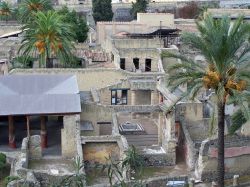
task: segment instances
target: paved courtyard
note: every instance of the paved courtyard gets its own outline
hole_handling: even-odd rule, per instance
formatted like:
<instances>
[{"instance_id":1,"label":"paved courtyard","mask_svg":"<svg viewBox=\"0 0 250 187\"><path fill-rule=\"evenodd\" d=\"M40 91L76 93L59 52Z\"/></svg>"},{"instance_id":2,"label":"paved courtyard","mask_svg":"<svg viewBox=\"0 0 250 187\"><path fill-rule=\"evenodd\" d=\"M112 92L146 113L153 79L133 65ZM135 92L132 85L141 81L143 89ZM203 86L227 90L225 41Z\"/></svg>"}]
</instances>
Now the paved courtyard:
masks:
<instances>
[{"instance_id":1,"label":"paved courtyard","mask_svg":"<svg viewBox=\"0 0 250 187\"><path fill-rule=\"evenodd\" d=\"M142 146L147 146L158 145L158 129L157 125L155 121L151 116L150 114L137 114L133 116L131 113L119 113L118 116L118 121L119 125L128 121L132 123L136 123L141 125L143 127L144 131L142 134L129 134L123 135L126 137L129 144L129 145Z\"/></svg>"}]
</instances>

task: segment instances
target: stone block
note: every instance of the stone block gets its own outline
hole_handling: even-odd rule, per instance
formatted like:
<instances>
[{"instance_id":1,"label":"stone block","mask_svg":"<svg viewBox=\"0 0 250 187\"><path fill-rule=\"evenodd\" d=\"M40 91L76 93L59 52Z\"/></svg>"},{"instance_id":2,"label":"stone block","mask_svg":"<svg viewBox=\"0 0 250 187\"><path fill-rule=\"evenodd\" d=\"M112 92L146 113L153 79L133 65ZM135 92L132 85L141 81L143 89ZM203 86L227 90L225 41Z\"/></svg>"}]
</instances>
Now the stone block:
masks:
<instances>
[{"instance_id":1,"label":"stone block","mask_svg":"<svg viewBox=\"0 0 250 187\"><path fill-rule=\"evenodd\" d=\"M31 136L29 140L29 159L38 159L42 158L41 140L40 136L38 135L33 135L35 136Z\"/></svg>"},{"instance_id":2,"label":"stone block","mask_svg":"<svg viewBox=\"0 0 250 187\"><path fill-rule=\"evenodd\" d=\"M62 152L62 156L65 158L72 158L76 156L77 154L77 133L76 129L77 123L81 122L80 121L80 117L77 115L67 115L69 116L64 116L63 120L64 124L64 128L61 131Z\"/></svg>"}]
</instances>

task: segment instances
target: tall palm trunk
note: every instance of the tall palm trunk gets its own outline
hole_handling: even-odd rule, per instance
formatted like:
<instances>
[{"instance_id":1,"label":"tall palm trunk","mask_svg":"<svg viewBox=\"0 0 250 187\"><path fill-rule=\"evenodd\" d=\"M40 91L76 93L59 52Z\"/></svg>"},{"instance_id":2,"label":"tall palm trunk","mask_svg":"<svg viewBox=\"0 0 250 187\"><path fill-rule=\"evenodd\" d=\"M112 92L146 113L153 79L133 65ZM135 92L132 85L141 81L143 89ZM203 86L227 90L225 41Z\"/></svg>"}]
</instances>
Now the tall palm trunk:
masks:
<instances>
[{"instance_id":1,"label":"tall palm trunk","mask_svg":"<svg viewBox=\"0 0 250 187\"><path fill-rule=\"evenodd\" d=\"M53 59L51 58L50 57L49 51L47 46L46 48L46 68L53 68Z\"/></svg>"},{"instance_id":2,"label":"tall palm trunk","mask_svg":"<svg viewBox=\"0 0 250 187\"><path fill-rule=\"evenodd\" d=\"M224 165L224 136L225 118L225 102L223 101L218 103L218 143L217 147L218 151L218 157L217 174L218 186L220 187L224 187L224 176L225 172Z\"/></svg>"},{"instance_id":3,"label":"tall palm trunk","mask_svg":"<svg viewBox=\"0 0 250 187\"><path fill-rule=\"evenodd\" d=\"M53 68L53 59L48 57L46 59L46 68Z\"/></svg>"}]
</instances>

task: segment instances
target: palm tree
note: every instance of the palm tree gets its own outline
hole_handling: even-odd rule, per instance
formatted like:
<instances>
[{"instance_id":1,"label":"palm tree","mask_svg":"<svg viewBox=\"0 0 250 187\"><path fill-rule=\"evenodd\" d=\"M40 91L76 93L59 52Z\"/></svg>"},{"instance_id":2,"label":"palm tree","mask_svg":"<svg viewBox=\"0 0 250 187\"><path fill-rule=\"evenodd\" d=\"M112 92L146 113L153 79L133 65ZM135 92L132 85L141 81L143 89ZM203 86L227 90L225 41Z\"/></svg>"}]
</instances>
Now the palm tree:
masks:
<instances>
[{"instance_id":1,"label":"palm tree","mask_svg":"<svg viewBox=\"0 0 250 187\"><path fill-rule=\"evenodd\" d=\"M44 11L53 10L51 1L49 0L24 0L21 4L19 8L20 18L20 19L22 23L26 23L27 21L32 20L33 17L36 12L40 11Z\"/></svg>"},{"instance_id":2,"label":"palm tree","mask_svg":"<svg viewBox=\"0 0 250 187\"><path fill-rule=\"evenodd\" d=\"M250 113L248 108L249 102L249 88L250 84L249 59L250 46L248 41L249 37L250 25L244 22L242 16L233 23L231 23L230 17L224 16L220 19L215 20L211 15L207 15L202 21L196 23L199 34L191 33L186 33L182 35L183 43L197 50L199 50L205 59L205 64L201 64L183 56L178 54L167 53L163 53L161 57L173 57L181 60L178 64L170 65L167 70L168 76L168 84L170 88L174 89L183 84L187 84L187 92L183 94L183 97L193 98L204 88L215 91L217 109L218 123L218 155L217 180L219 187L224 187L224 138L225 116L225 107L227 103L231 101L240 106L240 110L247 121L249 119Z\"/></svg>"},{"instance_id":3,"label":"palm tree","mask_svg":"<svg viewBox=\"0 0 250 187\"><path fill-rule=\"evenodd\" d=\"M6 22L7 22L9 16L10 18L12 11L10 4L6 3L8 2L2 1L4 2L0 2L0 17L5 18Z\"/></svg>"},{"instance_id":4,"label":"palm tree","mask_svg":"<svg viewBox=\"0 0 250 187\"><path fill-rule=\"evenodd\" d=\"M52 57L57 57L62 63L63 61L65 66L67 62L71 61L73 56L71 52L74 47L73 43L74 37L71 27L71 25L63 22L63 17L56 12L53 11L43 12L38 11L34 16L32 22L28 22L23 28L24 32L25 32L23 41L22 39L22 44L19 50L23 55L29 55L33 57L37 56L38 52L39 60L39 67L46 65L46 67L51 67L51 61Z\"/></svg>"}]
</instances>

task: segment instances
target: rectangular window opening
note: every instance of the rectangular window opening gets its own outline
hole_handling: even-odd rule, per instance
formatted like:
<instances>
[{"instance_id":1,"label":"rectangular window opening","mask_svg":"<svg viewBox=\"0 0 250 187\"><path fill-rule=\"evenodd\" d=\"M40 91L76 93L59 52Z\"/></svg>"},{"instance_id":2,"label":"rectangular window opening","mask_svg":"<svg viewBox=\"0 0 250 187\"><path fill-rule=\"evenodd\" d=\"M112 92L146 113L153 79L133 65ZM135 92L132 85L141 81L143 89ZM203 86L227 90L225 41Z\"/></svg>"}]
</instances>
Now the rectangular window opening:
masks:
<instances>
[{"instance_id":1,"label":"rectangular window opening","mask_svg":"<svg viewBox=\"0 0 250 187\"><path fill-rule=\"evenodd\" d=\"M134 65L136 70L140 69L139 68L139 58L135 58L133 59L133 63Z\"/></svg>"},{"instance_id":2,"label":"rectangular window opening","mask_svg":"<svg viewBox=\"0 0 250 187\"><path fill-rule=\"evenodd\" d=\"M127 105L127 100L128 90L126 89L118 89L116 90L111 90L111 105Z\"/></svg>"},{"instance_id":3,"label":"rectangular window opening","mask_svg":"<svg viewBox=\"0 0 250 187\"><path fill-rule=\"evenodd\" d=\"M146 59L145 62L145 71L147 72L151 71L151 59Z\"/></svg>"},{"instance_id":4,"label":"rectangular window opening","mask_svg":"<svg viewBox=\"0 0 250 187\"><path fill-rule=\"evenodd\" d=\"M125 70L125 58L121 58L120 61L120 68L124 70Z\"/></svg>"}]
</instances>

